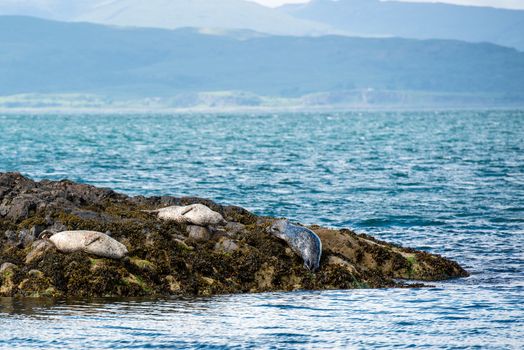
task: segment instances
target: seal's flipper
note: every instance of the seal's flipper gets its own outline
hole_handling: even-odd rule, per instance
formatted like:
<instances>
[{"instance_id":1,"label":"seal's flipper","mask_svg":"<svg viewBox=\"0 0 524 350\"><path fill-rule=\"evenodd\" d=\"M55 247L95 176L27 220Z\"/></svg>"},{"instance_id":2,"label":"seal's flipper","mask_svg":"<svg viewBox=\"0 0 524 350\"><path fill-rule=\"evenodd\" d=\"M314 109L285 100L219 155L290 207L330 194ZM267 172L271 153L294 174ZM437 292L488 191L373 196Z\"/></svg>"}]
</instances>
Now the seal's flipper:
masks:
<instances>
[{"instance_id":1,"label":"seal's flipper","mask_svg":"<svg viewBox=\"0 0 524 350\"><path fill-rule=\"evenodd\" d=\"M94 243L102 238L103 237L98 235L96 236L95 236L89 239L85 242L85 246L88 246Z\"/></svg>"},{"instance_id":2,"label":"seal's flipper","mask_svg":"<svg viewBox=\"0 0 524 350\"><path fill-rule=\"evenodd\" d=\"M182 215L183 216L190 212L194 209L194 207L190 207L188 208L180 214Z\"/></svg>"}]
</instances>

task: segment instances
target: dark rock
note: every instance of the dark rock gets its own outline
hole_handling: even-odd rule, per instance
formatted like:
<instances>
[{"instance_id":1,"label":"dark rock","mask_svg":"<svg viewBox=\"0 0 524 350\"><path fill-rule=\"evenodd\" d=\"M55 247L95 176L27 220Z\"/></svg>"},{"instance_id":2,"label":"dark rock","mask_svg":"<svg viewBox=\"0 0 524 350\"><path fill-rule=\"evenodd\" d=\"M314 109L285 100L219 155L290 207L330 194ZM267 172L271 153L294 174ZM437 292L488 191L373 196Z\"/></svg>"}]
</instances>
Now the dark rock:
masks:
<instances>
[{"instance_id":1,"label":"dark rock","mask_svg":"<svg viewBox=\"0 0 524 350\"><path fill-rule=\"evenodd\" d=\"M47 229L52 232L62 232L67 230L69 228L63 224L59 222L54 222L52 226L48 227Z\"/></svg>"},{"instance_id":2,"label":"dark rock","mask_svg":"<svg viewBox=\"0 0 524 350\"><path fill-rule=\"evenodd\" d=\"M35 240L35 238L31 232L32 231L27 229L23 229L18 233L19 243L22 248L24 248L30 246Z\"/></svg>"},{"instance_id":3,"label":"dark rock","mask_svg":"<svg viewBox=\"0 0 524 350\"><path fill-rule=\"evenodd\" d=\"M21 221L28 218L30 214L35 212L37 207L36 201L29 199L22 198L22 199L14 201L7 212L5 216L16 221Z\"/></svg>"},{"instance_id":4,"label":"dark rock","mask_svg":"<svg viewBox=\"0 0 524 350\"><path fill-rule=\"evenodd\" d=\"M313 274L304 267L301 259L283 242L268 234L266 229L275 219L268 217L259 217L242 208L231 206L222 206L209 200L193 197L129 197L110 190L66 181L47 181L35 182L17 173L0 173L0 233L0 259L18 264L19 268L7 264L1 275L0 296L69 296L73 297L177 295L207 295L228 293L326 289L404 287L409 285L395 279L434 280L467 276L467 272L454 262L436 255L398 246L347 230L331 230L317 226L311 227L321 238L323 245L323 256L319 270ZM111 233L112 237L125 245L129 252L129 258L117 260L99 258L84 252L62 254L48 240L35 240L44 229L59 232L69 230L85 230ZM206 228L163 221L142 211L173 205L187 205L200 203L223 215L229 222L224 228L210 230Z\"/></svg>"},{"instance_id":5,"label":"dark rock","mask_svg":"<svg viewBox=\"0 0 524 350\"><path fill-rule=\"evenodd\" d=\"M21 295L28 297L57 297L62 294L54 287L51 279L45 276L44 272L37 270L31 270L26 274L26 278L22 280L18 286L18 291L19 289Z\"/></svg>"},{"instance_id":6,"label":"dark rock","mask_svg":"<svg viewBox=\"0 0 524 350\"><path fill-rule=\"evenodd\" d=\"M7 230L4 235L7 240L9 244L13 245L17 245L19 242L19 238L18 233L12 230Z\"/></svg>"},{"instance_id":7,"label":"dark rock","mask_svg":"<svg viewBox=\"0 0 524 350\"><path fill-rule=\"evenodd\" d=\"M31 251L26 255L25 262L27 265L31 264L36 261L43 257L47 252L55 249L54 245L50 242L46 240L39 240L35 242L34 242L31 247Z\"/></svg>"},{"instance_id":8,"label":"dark rock","mask_svg":"<svg viewBox=\"0 0 524 350\"><path fill-rule=\"evenodd\" d=\"M8 262L6 262L0 265L0 274L4 274L2 273L9 271L13 271L18 268L17 267L16 265Z\"/></svg>"},{"instance_id":9,"label":"dark rock","mask_svg":"<svg viewBox=\"0 0 524 350\"><path fill-rule=\"evenodd\" d=\"M0 296L13 296L16 292L16 288L15 275L18 270L18 267L11 263L7 262L0 265Z\"/></svg>"},{"instance_id":10,"label":"dark rock","mask_svg":"<svg viewBox=\"0 0 524 350\"><path fill-rule=\"evenodd\" d=\"M193 225L188 225L187 227L187 231L190 239L196 242L205 242L211 239L211 234L209 230L205 227Z\"/></svg>"},{"instance_id":11,"label":"dark rock","mask_svg":"<svg viewBox=\"0 0 524 350\"><path fill-rule=\"evenodd\" d=\"M225 230L229 236L234 237L235 237L242 233L244 233L247 231L245 230L246 226L245 225L237 222L228 222L226 226L225 225Z\"/></svg>"},{"instance_id":12,"label":"dark rock","mask_svg":"<svg viewBox=\"0 0 524 350\"><path fill-rule=\"evenodd\" d=\"M216 243L214 249L225 253L232 253L237 250L239 249L239 247L237 243L230 239L225 237L223 237Z\"/></svg>"}]
</instances>

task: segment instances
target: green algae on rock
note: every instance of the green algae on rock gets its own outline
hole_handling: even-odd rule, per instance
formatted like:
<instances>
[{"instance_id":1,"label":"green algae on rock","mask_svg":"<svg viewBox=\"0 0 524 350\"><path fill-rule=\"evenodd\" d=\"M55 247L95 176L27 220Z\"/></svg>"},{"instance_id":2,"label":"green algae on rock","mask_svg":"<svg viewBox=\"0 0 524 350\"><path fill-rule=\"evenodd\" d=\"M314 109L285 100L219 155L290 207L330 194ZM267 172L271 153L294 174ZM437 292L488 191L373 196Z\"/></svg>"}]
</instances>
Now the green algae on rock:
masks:
<instances>
[{"instance_id":1,"label":"green algae on rock","mask_svg":"<svg viewBox=\"0 0 524 350\"><path fill-rule=\"evenodd\" d=\"M35 182L17 173L0 173L0 296L61 297L137 296L170 295L205 295L278 291L364 288L409 287L405 280L433 281L468 276L467 272L456 263L440 256L397 246L346 230L337 230L313 226L309 227L322 239L323 251L319 272L313 273L303 267L303 262L285 243L268 233L267 228L277 219L266 217L259 217L240 207L219 205L209 200L190 197L129 197L110 190L64 180ZM47 241L37 239L39 233L47 229L56 231L67 230L86 230L104 232L127 247L128 256L119 260L101 258L81 252L67 254L61 253ZM209 227L206 232L199 232L183 223L161 221L144 211L175 205L189 205L200 203L223 215L227 223L224 227Z\"/></svg>"}]
</instances>

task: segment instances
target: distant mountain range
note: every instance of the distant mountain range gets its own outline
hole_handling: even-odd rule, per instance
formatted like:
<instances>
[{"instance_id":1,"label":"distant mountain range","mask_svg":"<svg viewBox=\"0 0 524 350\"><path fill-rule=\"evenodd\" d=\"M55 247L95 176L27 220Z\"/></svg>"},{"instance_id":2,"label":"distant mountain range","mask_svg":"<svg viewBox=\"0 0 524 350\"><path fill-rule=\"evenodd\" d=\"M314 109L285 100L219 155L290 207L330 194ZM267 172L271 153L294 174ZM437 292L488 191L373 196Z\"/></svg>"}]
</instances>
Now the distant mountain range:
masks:
<instances>
[{"instance_id":1,"label":"distant mountain range","mask_svg":"<svg viewBox=\"0 0 524 350\"><path fill-rule=\"evenodd\" d=\"M259 36L238 38L234 35L208 35L194 29L165 30L157 29L127 29L90 24L57 22L26 17L0 16L0 96L28 93L85 93L124 98L142 98L163 97L202 92L236 91L259 96L294 98L309 94L359 90L368 91L379 90L417 92L440 94L477 94L481 96L497 96L513 100L524 101L524 54L514 49L488 44L473 44L456 41L428 40L353 38L339 36L309 37ZM330 97L318 94L317 98L327 101Z\"/></svg>"},{"instance_id":2,"label":"distant mountain range","mask_svg":"<svg viewBox=\"0 0 524 350\"><path fill-rule=\"evenodd\" d=\"M370 37L398 37L424 39L452 39L473 42L489 42L524 50L524 10L506 10L483 7L461 6L436 3L420 3L373 0L312 0L307 4L289 5L276 9L272 9L244 0L24 0L0 0L0 15L19 15L74 22L82 21L100 24L171 29L190 27L213 29L242 29L271 34L304 36L334 34Z\"/></svg>"},{"instance_id":3,"label":"distant mountain range","mask_svg":"<svg viewBox=\"0 0 524 350\"><path fill-rule=\"evenodd\" d=\"M0 15L16 15L40 17L40 18L58 20L71 21L85 13L89 12L97 7L107 3L107 0L0 0Z\"/></svg>"},{"instance_id":4,"label":"distant mountain range","mask_svg":"<svg viewBox=\"0 0 524 350\"><path fill-rule=\"evenodd\" d=\"M86 22L111 25L172 29L188 27L223 29L246 29L263 33L289 35L320 35L338 32L328 25L295 18L282 12L243 0L94 0L0 0L0 15L12 15L33 16L47 19L77 22Z\"/></svg>"},{"instance_id":5,"label":"distant mountain range","mask_svg":"<svg viewBox=\"0 0 524 350\"><path fill-rule=\"evenodd\" d=\"M498 9L486 7L462 6L438 3L420 3L372 0L312 0L308 3L282 6L279 10L296 18L320 22L343 31L363 36L388 36L423 39L453 39L471 42L490 42L505 46L514 47L524 51L524 10L518 10Z\"/></svg>"}]
</instances>

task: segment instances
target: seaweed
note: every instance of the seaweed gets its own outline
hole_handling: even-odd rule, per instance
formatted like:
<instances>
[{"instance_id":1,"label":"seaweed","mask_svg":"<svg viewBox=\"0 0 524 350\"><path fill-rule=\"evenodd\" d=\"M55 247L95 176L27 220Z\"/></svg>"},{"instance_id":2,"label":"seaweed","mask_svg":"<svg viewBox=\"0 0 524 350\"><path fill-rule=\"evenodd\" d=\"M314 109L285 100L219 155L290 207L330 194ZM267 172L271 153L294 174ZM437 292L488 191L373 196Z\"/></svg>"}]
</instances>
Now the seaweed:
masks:
<instances>
[{"instance_id":1,"label":"seaweed","mask_svg":"<svg viewBox=\"0 0 524 350\"><path fill-rule=\"evenodd\" d=\"M9 263L0 275L0 296L67 297L198 295L276 291L400 287L408 287L412 285L393 280L398 278L432 280L468 276L466 272L456 263L439 256L394 245L348 230L333 230L315 226L310 227L321 237L324 247L320 270L314 273L305 268L302 260L282 241L267 233L267 227L276 219L257 216L242 208L230 206L221 206L211 201L198 198L152 197L128 197L108 190L66 181L55 182L51 181L34 182L17 174L0 174L0 182L10 186L0 200L5 215L0 216L0 232L19 232L23 230L65 228L69 230L91 230L107 233L127 247L129 256L120 260L104 259L81 252L65 254L37 242L24 248L0 234L0 264ZM142 211L167 205L202 203L219 212L231 223L232 230L213 228L209 239L197 242L188 238L186 225L160 221L155 216ZM218 243L226 239L234 243L234 249L225 252Z\"/></svg>"}]
</instances>

